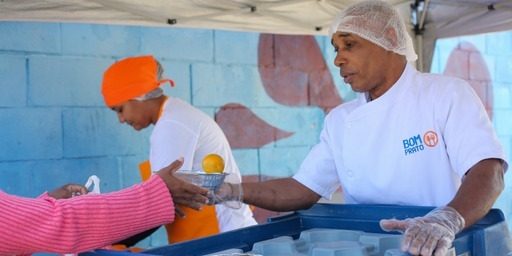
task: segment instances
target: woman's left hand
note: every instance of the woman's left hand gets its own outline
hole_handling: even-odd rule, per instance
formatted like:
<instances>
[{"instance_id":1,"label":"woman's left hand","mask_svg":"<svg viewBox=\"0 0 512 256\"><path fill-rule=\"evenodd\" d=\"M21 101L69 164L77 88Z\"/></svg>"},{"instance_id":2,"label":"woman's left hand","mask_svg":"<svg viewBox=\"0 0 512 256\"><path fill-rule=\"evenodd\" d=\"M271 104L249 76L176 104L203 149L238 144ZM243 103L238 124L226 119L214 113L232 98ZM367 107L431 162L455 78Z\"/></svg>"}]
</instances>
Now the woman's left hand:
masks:
<instances>
[{"instance_id":1,"label":"woman's left hand","mask_svg":"<svg viewBox=\"0 0 512 256\"><path fill-rule=\"evenodd\" d=\"M68 184L63 186L48 193L49 196L54 198L57 199L66 199L75 196L83 195L88 193L88 191L86 187L82 185L76 184Z\"/></svg>"}]
</instances>

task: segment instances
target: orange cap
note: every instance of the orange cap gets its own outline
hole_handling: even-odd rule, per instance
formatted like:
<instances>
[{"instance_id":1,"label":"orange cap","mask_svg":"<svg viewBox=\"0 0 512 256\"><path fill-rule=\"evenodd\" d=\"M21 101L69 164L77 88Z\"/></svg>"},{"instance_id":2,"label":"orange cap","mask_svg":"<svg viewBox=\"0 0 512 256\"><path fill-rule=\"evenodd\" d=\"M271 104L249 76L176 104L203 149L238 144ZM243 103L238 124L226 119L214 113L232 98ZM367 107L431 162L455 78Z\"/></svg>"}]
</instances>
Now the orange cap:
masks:
<instances>
[{"instance_id":1,"label":"orange cap","mask_svg":"<svg viewBox=\"0 0 512 256\"><path fill-rule=\"evenodd\" d=\"M141 56L139 57L129 57L112 64L104 73L102 85L102 92L106 105L110 107L117 105L129 100L143 95L159 87L161 83L168 82L174 87L174 82L168 79L158 80L157 73L157 62L153 56Z\"/></svg>"}]
</instances>

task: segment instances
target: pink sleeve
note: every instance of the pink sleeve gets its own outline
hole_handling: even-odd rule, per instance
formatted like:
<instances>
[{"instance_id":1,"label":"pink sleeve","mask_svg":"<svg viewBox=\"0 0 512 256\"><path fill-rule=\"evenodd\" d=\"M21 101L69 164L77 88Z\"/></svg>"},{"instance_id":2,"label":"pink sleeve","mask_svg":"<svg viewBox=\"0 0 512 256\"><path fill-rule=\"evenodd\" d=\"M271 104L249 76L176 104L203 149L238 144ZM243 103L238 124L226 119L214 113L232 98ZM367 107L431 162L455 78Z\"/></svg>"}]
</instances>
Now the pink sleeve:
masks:
<instances>
[{"instance_id":1,"label":"pink sleeve","mask_svg":"<svg viewBox=\"0 0 512 256\"><path fill-rule=\"evenodd\" d=\"M76 253L102 247L148 229L173 221L175 209L170 194L161 178L154 174L148 181L117 192L97 195L90 194L69 199L56 200L50 197L43 197L35 199L24 198L6 194L0 191L0 254L24 254L37 252Z\"/></svg>"},{"instance_id":2,"label":"pink sleeve","mask_svg":"<svg viewBox=\"0 0 512 256\"><path fill-rule=\"evenodd\" d=\"M48 199L53 198L49 196L47 191L37 197L39 199Z\"/></svg>"}]
</instances>

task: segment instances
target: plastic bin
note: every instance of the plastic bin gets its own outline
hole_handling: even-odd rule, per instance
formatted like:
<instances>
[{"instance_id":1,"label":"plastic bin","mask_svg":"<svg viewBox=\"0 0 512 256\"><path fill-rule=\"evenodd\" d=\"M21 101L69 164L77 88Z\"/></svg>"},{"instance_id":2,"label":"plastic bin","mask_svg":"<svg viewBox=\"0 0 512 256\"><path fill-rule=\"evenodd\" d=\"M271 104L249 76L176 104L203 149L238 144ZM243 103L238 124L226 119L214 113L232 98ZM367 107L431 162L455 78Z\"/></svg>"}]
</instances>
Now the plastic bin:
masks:
<instances>
[{"instance_id":1,"label":"plastic bin","mask_svg":"<svg viewBox=\"0 0 512 256\"><path fill-rule=\"evenodd\" d=\"M386 218L395 218L400 219L426 215L433 207L400 206L390 205L354 205L316 204L310 209L295 212L291 214L269 219L267 223L223 233L218 235L151 249L136 253L102 250L98 250L80 254L93 256L104 255L207 255L235 249L244 252L249 252L253 249L253 245L261 241L287 236L298 239L302 231L313 229L337 229L361 231L371 233L387 233L380 229L379 220ZM493 209L477 223L458 234L453 244L455 251L455 255L495 256L500 255L507 255L512 252L512 245L507 225L503 213L497 209Z\"/></svg>"}]
</instances>

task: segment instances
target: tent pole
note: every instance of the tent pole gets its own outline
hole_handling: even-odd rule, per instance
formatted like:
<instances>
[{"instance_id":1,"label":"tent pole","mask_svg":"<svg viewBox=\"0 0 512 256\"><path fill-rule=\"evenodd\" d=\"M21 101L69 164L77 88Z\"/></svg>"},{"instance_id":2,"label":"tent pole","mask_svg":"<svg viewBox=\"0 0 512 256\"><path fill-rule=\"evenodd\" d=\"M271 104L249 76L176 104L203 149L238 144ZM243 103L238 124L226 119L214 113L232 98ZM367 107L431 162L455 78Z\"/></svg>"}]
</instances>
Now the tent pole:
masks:
<instances>
[{"instance_id":1,"label":"tent pole","mask_svg":"<svg viewBox=\"0 0 512 256\"><path fill-rule=\"evenodd\" d=\"M424 6L422 10L421 11L421 15L420 19L419 24L420 29L424 30L424 25L425 21L429 6L430 2L430 0L425 0L424 2Z\"/></svg>"},{"instance_id":2,"label":"tent pole","mask_svg":"<svg viewBox=\"0 0 512 256\"><path fill-rule=\"evenodd\" d=\"M423 34L418 34L416 35L417 49L418 49L417 53L418 57L417 62L417 69L422 72L425 72L424 67L423 58L424 60L423 53Z\"/></svg>"},{"instance_id":3,"label":"tent pole","mask_svg":"<svg viewBox=\"0 0 512 256\"><path fill-rule=\"evenodd\" d=\"M417 63L417 67L419 71L425 72L424 67L425 69L424 61L423 46L424 48L423 42L423 38L425 21L427 13L429 6L430 0L416 0L411 6L411 19L413 23L418 58Z\"/></svg>"}]
</instances>

